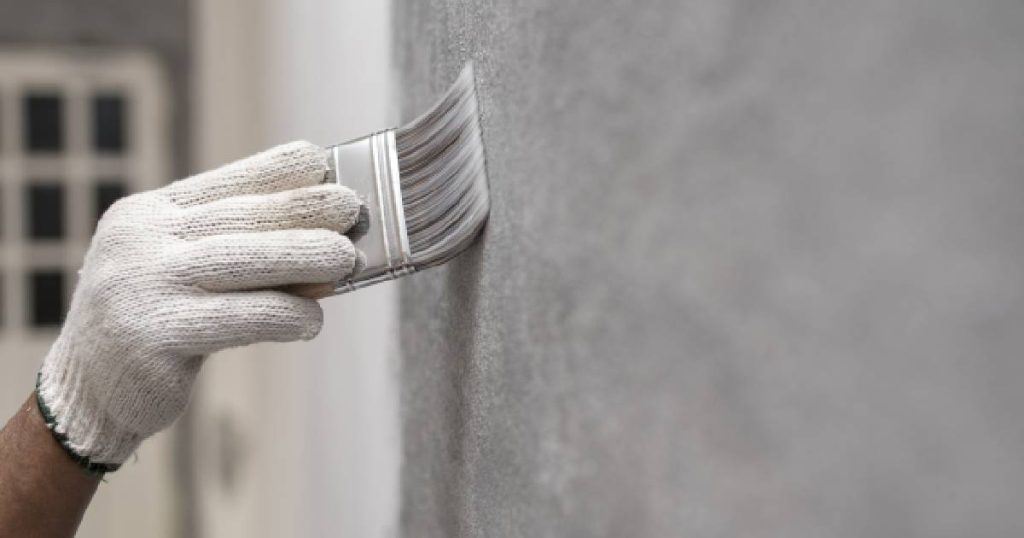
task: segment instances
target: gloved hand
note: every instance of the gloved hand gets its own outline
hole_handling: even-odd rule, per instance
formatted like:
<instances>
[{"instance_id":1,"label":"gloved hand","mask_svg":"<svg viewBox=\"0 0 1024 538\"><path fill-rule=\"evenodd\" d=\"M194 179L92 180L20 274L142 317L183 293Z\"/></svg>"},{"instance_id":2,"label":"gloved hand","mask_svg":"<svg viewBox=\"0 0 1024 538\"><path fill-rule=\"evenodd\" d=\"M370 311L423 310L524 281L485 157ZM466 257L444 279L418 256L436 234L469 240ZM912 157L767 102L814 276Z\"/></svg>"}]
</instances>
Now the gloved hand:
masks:
<instances>
[{"instance_id":1,"label":"gloved hand","mask_svg":"<svg viewBox=\"0 0 1024 538\"><path fill-rule=\"evenodd\" d=\"M288 341L313 338L322 326L322 311L317 301L276 290L283 285L337 282L352 272L357 255L351 241L343 235L357 219L360 202L353 191L337 185L320 185L327 167L324 149L297 141L155 190L129 196L115 203L100 220L85 260L64 326L41 366L37 390L40 408L56 436L80 462L95 470L113 470L133 452L142 440L167 426L185 410L196 375L209 352L264 341Z\"/></svg>"}]
</instances>

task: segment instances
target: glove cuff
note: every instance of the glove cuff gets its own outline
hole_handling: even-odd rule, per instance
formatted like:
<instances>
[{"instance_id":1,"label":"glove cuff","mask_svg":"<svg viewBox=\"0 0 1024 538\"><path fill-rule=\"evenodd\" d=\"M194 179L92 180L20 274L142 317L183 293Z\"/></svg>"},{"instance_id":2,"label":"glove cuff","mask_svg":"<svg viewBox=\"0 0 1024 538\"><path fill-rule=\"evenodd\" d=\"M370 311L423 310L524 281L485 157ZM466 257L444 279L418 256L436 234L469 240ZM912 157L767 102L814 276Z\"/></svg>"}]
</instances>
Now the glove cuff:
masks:
<instances>
[{"instance_id":1,"label":"glove cuff","mask_svg":"<svg viewBox=\"0 0 1024 538\"><path fill-rule=\"evenodd\" d=\"M137 433L125 431L104 414L91 411L97 407L92 400L97 395L90 395L84 386L65 386L65 382L76 379L75 372L64 370L55 371L50 360L45 362L37 377L36 393L38 406L46 424L56 439L74 460L91 472L103 473L115 471L140 445L142 438Z\"/></svg>"},{"instance_id":2,"label":"glove cuff","mask_svg":"<svg viewBox=\"0 0 1024 538\"><path fill-rule=\"evenodd\" d=\"M42 397L39 390L41 374L37 375L36 396L36 401L41 415L46 425L60 445L64 448L69 457L84 468L89 474L103 474L115 471L120 468L121 464L109 464L94 462L89 457L81 455L72 448L71 443L67 436L58 431L58 425L55 417L53 413Z\"/></svg>"}]
</instances>

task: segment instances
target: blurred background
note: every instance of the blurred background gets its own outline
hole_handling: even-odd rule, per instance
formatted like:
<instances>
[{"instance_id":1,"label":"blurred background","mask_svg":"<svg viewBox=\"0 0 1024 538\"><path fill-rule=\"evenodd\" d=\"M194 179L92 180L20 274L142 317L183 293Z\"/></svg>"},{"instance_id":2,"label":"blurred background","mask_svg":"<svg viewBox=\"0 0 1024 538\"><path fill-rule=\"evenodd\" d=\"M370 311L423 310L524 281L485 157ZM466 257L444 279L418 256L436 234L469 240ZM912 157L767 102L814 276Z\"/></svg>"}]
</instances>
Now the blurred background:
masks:
<instances>
[{"instance_id":1,"label":"blurred background","mask_svg":"<svg viewBox=\"0 0 1024 538\"><path fill-rule=\"evenodd\" d=\"M1024 277L1024 4L1018 0L877 0L821 2L802 0L381 0L0 0L0 410L12 411L29 394L41 358L54 338L96 219L117 198L298 138L327 145L399 123L427 107L469 59L474 61L492 203L481 241L449 265L326 302L325 331L312 343L256 346L219 354L206 365L187 416L151 441L101 488L80 537L465 536L1022 536L1024 487Z\"/></svg>"},{"instance_id":2,"label":"blurred background","mask_svg":"<svg viewBox=\"0 0 1024 538\"><path fill-rule=\"evenodd\" d=\"M260 0L104 0L97 2L46 0L39 2L0 1L0 358L0 409L13 411L31 390L39 363L56 334L97 217L115 199L297 138L328 146L396 123L392 98L390 7L388 2ZM110 475L87 514L79 537L283 536L391 536L396 532L398 472L396 294L390 284L324 303L332 327L313 342L286 346L256 346L224 353L207 365L188 416L144 446L127 472ZM341 346L351 351L343 361L330 360Z\"/></svg>"}]
</instances>

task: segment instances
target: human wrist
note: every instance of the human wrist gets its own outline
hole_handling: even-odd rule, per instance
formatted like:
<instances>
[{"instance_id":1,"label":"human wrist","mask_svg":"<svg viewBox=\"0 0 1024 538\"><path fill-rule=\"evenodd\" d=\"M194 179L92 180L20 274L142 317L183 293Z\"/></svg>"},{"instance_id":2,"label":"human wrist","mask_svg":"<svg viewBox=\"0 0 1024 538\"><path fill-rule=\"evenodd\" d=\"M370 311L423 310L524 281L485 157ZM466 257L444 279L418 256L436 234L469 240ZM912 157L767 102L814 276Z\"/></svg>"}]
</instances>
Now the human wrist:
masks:
<instances>
[{"instance_id":1,"label":"human wrist","mask_svg":"<svg viewBox=\"0 0 1024 538\"><path fill-rule=\"evenodd\" d=\"M47 428L33 392L0 431L0 520L0 536L71 536L81 519L86 506L97 488L102 475L86 472L72 460Z\"/></svg>"}]
</instances>

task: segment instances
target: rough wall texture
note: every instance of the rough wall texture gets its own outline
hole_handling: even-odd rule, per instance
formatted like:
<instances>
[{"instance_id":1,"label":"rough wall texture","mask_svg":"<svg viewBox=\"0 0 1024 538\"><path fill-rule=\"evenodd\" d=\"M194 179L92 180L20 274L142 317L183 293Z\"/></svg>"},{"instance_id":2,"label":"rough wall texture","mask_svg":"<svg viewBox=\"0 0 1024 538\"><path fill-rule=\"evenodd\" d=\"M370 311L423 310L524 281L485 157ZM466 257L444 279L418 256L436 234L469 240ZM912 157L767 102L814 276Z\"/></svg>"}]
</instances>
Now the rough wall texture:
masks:
<instances>
[{"instance_id":1,"label":"rough wall texture","mask_svg":"<svg viewBox=\"0 0 1024 538\"><path fill-rule=\"evenodd\" d=\"M476 60L494 207L482 244L447 267L407 278L402 291L404 454L402 523L406 536L1007 536L1024 534L1024 422L1019 419L1024 400L1024 238L1024 3L998 0L871 0L860 2L673 0L606 2L575 0L398 0L396 26L405 118L426 107L468 58Z\"/></svg>"}]
</instances>

